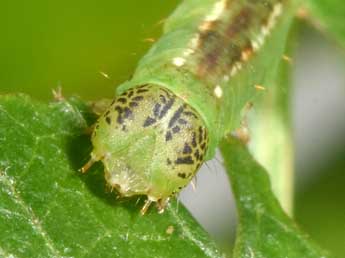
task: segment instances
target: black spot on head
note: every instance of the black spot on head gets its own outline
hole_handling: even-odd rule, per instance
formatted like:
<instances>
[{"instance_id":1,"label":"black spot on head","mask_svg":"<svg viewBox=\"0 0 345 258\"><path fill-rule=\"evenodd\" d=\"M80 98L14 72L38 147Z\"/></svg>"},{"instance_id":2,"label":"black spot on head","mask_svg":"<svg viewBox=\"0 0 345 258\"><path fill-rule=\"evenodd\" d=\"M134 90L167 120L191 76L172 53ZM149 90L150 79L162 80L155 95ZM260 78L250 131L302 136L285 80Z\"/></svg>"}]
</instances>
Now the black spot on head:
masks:
<instances>
[{"instance_id":1,"label":"black spot on head","mask_svg":"<svg viewBox=\"0 0 345 258\"><path fill-rule=\"evenodd\" d=\"M110 126L111 122L111 119L108 115L105 119L108 125L109 124Z\"/></svg>"},{"instance_id":2,"label":"black spot on head","mask_svg":"<svg viewBox=\"0 0 345 258\"><path fill-rule=\"evenodd\" d=\"M115 106L114 109L116 111L120 114L123 112L122 108L119 106Z\"/></svg>"},{"instance_id":3,"label":"black spot on head","mask_svg":"<svg viewBox=\"0 0 345 258\"><path fill-rule=\"evenodd\" d=\"M137 93L143 93L148 91L148 89L145 89L141 88L137 90Z\"/></svg>"},{"instance_id":4,"label":"black spot on head","mask_svg":"<svg viewBox=\"0 0 345 258\"><path fill-rule=\"evenodd\" d=\"M136 96L131 100L137 101L141 101L145 98L142 96Z\"/></svg>"},{"instance_id":5,"label":"black spot on head","mask_svg":"<svg viewBox=\"0 0 345 258\"><path fill-rule=\"evenodd\" d=\"M198 118L194 112L188 111L183 112L184 115L193 117L197 119Z\"/></svg>"},{"instance_id":6,"label":"black spot on head","mask_svg":"<svg viewBox=\"0 0 345 258\"><path fill-rule=\"evenodd\" d=\"M133 113L132 112L128 107L125 107L124 110L124 118L128 118L132 116Z\"/></svg>"},{"instance_id":7,"label":"black spot on head","mask_svg":"<svg viewBox=\"0 0 345 258\"><path fill-rule=\"evenodd\" d=\"M131 108L139 106L138 105L138 103L136 102L130 102L129 105Z\"/></svg>"},{"instance_id":8,"label":"black spot on head","mask_svg":"<svg viewBox=\"0 0 345 258\"><path fill-rule=\"evenodd\" d=\"M168 102L167 101L166 105L164 105L159 116L159 119L163 118L166 114L167 112L172 106L175 100L175 98L173 97L171 98L170 98Z\"/></svg>"},{"instance_id":9,"label":"black spot on head","mask_svg":"<svg viewBox=\"0 0 345 258\"><path fill-rule=\"evenodd\" d=\"M186 178L186 174L184 173L178 173L178 176L181 178L185 179Z\"/></svg>"},{"instance_id":10,"label":"black spot on head","mask_svg":"<svg viewBox=\"0 0 345 258\"><path fill-rule=\"evenodd\" d=\"M204 150L206 146L206 145L205 141L202 145L201 143L201 149L203 149Z\"/></svg>"},{"instance_id":11,"label":"black spot on head","mask_svg":"<svg viewBox=\"0 0 345 258\"><path fill-rule=\"evenodd\" d=\"M124 105L127 101L127 99L123 97L119 98L118 97L117 101L123 103Z\"/></svg>"},{"instance_id":12,"label":"black spot on head","mask_svg":"<svg viewBox=\"0 0 345 258\"><path fill-rule=\"evenodd\" d=\"M197 146L196 138L196 134L197 133L193 132L192 137L192 146L195 147Z\"/></svg>"},{"instance_id":13,"label":"black spot on head","mask_svg":"<svg viewBox=\"0 0 345 258\"><path fill-rule=\"evenodd\" d=\"M149 85L148 84L144 84L139 86L136 88L141 89L145 87Z\"/></svg>"},{"instance_id":14,"label":"black spot on head","mask_svg":"<svg viewBox=\"0 0 345 258\"><path fill-rule=\"evenodd\" d=\"M148 118L144 121L143 127L147 127L155 123L156 121L156 119L150 117L146 117Z\"/></svg>"},{"instance_id":15,"label":"black spot on head","mask_svg":"<svg viewBox=\"0 0 345 258\"><path fill-rule=\"evenodd\" d=\"M188 122L185 120L181 118L179 120L178 118L178 123L181 125L186 125Z\"/></svg>"},{"instance_id":16,"label":"black spot on head","mask_svg":"<svg viewBox=\"0 0 345 258\"><path fill-rule=\"evenodd\" d=\"M180 127L178 126L176 126L172 128L173 133L177 133L180 132Z\"/></svg>"},{"instance_id":17,"label":"black spot on head","mask_svg":"<svg viewBox=\"0 0 345 258\"><path fill-rule=\"evenodd\" d=\"M196 170L197 169L199 169L202 163L201 162L197 162Z\"/></svg>"},{"instance_id":18,"label":"black spot on head","mask_svg":"<svg viewBox=\"0 0 345 258\"><path fill-rule=\"evenodd\" d=\"M117 123L119 124L123 124L124 121L121 114L119 114L117 118Z\"/></svg>"},{"instance_id":19,"label":"black spot on head","mask_svg":"<svg viewBox=\"0 0 345 258\"><path fill-rule=\"evenodd\" d=\"M166 133L165 140L168 141L172 140L172 135L170 131L169 131Z\"/></svg>"},{"instance_id":20,"label":"black spot on head","mask_svg":"<svg viewBox=\"0 0 345 258\"><path fill-rule=\"evenodd\" d=\"M199 150L196 150L194 154L195 158L199 160L200 156Z\"/></svg>"},{"instance_id":21,"label":"black spot on head","mask_svg":"<svg viewBox=\"0 0 345 258\"><path fill-rule=\"evenodd\" d=\"M194 164L194 162L191 156L186 156L188 157L180 157L175 160L175 164Z\"/></svg>"},{"instance_id":22,"label":"black spot on head","mask_svg":"<svg viewBox=\"0 0 345 258\"><path fill-rule=\"evenodd\" d=\"M171 96L173 94L170 94L170 93L167 89L163 88L159 89L164 92L164 94L165 92L167 96Z\"/></svg>"},{"instance_id":23,"label":"black spot on head","mask_svg":"<svg viewBox=\"0 0 345 258\"><path fill-rule=\"evenodd\" d=\"M160 103L156 103L153 109L154 116L157 117L159 116L159 112L161 108L161 104Z\"/></svg>"},{"instance_id":24,"label":"black spot on head","mask_svg":"<svg viewBox=\"0 0 345 258\"><path fill-rule=\"evenodd\" d=\"M170 129L180 117L182 112L183 112L184 108L183 106L180 106L175 112L170 120L168 125L169 127Z\"/></svg>"},{"instance_id":25,"label":"black spot on head","mask_svg":"<svg viewBox=\"0 0 345 258\"><path fill-rule=\"evenodd\" d=\"M202 143L203 137L203 130L201 126L199 128L199 138L198 136L199 140L199 143Z\"/></svg>"},{"instance_id":26,"label":"black spot on head","mask_svg":"<svg viewBox=\"0 0 345 258\"><path fill-rule=\"evenodd\" d=\"M162 103L163 102L165 105L166 101L166 97L164 95L160 95L159 97Z\"/></svg>"},{"instance_id":27,"label":"black spot on head","mask_svg":"<svg viewBox=\"0 0 345 258\"><path fill-rule=\"evenodd\" d=\"M134 92L133 90L132 90L128 92L128 97L131 98L133 96Z\"/></svg>"},{"instance_id":28,"label":"black spot on head","mask_svg":"<svg viewBox=\"0 0 345 258\"><path fill-rule=\"evenodd\" d=\"M189 143L185 143L183 150L183 154L188 154L192 153L192 148L187 144Z\"/></svg>"}]
</instances>

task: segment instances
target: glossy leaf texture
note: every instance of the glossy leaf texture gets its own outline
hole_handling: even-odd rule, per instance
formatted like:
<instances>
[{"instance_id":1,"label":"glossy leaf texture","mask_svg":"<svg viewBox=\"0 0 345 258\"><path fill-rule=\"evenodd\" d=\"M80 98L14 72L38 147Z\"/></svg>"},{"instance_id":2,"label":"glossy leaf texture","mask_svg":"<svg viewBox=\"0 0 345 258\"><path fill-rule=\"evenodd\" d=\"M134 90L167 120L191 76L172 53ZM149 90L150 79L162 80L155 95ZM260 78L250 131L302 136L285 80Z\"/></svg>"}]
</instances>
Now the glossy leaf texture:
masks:
<instances>
[{"instance_id":1,"label":"glossy leaf texture","mask_svg":"<svg viewBox=\"0 0 345 258\"><path fill-rule=\"evenodd\" d=\"M314 26L328 34L341 46L345 49L345 6L343 0L309 0L307 1L301 1L301 10L300 15L310 21Z\"/></svg>"},{"instance_id":2,"label":"glossy leaf texture","mask_svg":"<svg viewBox=\"0 0 345 258\"><path fill-rule=\"evenodd\" d=\"M103 166L97 163L86 175L81 175L78 169L88 158L91 147L88 136L84 132L92 118L84 104L77 99L65 100L49 104L38 103L23 95L0 97L0 243L0 257L102 257L223 257L212 241L182 206L173 201L166 212L160 216L153 208L144 217L138 214L144 198L127 200L116 199L116 194L107 191L103 177Z\"/></svg>"}]
</instances>

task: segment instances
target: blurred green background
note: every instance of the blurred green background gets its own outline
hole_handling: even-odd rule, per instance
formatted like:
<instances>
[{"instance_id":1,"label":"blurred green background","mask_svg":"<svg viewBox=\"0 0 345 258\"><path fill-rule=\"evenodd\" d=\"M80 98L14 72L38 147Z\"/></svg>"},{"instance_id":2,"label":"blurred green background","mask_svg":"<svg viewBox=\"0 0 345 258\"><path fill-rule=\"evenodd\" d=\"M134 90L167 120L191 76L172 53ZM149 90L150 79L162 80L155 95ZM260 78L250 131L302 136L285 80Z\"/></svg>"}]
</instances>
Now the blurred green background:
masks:
<instances>
[{"instance_id":1,"label":"blurred green background","mask_svg":"<svg viewBox=\"0 0 345 258\"><path fill-rule=\"evenodd\" d=\"M0 94L24 92L37 99L47 101L52 99L52 90L61 85L64 96L76 94L87 100L94 100L104 97L112 97L116 86L130 77L138 60L152 44L150 41L157 38L161 32L162 22L177 5L179 1L175 0L116 1L112 0L84 1L79 0L73 1L16 1L2 0L0 4L0 26L1 30L0 51ZM345 150L344 146L323 161L320 166L314 166L308 180L303 180L303 166L297 166L295 216L299 225L306 231L322 246L329 249L340 257L345 257ZM213 231L211 227L204 225L217 240L224 245L230 242L231 236ZM299 159L303 161L303 154L298 150ZM210 213L207 220L212 221L214 215ZM102 73L108 74L108 79ZM339 141L344 143L344 138ZM207 206L207 200L203 201Z\"/></svg>"},{"instance_id":2,"label":"blurred green background","mask_svg":"<svg viewBox=\"0 0 345 258\"><path fill-rule=\"evenodd\" d=\"M114 96L114 86L126 80L134 70L137 60L142 56L152 43L145 41L149 38L156 38L161 30L162 22L177 4L177 0L162 1L156 0L134 1L135 0L119 1L102 0L98 1L42 1L18 1L2 0L0 4L0 26L2 33L0 43L0 88L2 93L22 91L40 99L49 99L51 95L51 89L61 85L65 95L77 94L87 99ZM110 80L102 76L100 72L108 73Z\"/></svg>"},{"instance_id":3,"label":"blurred green background","mask_svg":"<svg viewBox=\"0 0 345 258\"><path fill-rule=\"evenodd\" d=\"M336 257L341 258L345 256L345 170L345 164L344 160L345 154L345 150L335 156L335 159L330 160L317 170L313 171L320 174L311 179L308 184L300 185L296 194L295 217L296 221L304 231L309 233L318 244L332 252Z\"/></svg>"}]
</instances>

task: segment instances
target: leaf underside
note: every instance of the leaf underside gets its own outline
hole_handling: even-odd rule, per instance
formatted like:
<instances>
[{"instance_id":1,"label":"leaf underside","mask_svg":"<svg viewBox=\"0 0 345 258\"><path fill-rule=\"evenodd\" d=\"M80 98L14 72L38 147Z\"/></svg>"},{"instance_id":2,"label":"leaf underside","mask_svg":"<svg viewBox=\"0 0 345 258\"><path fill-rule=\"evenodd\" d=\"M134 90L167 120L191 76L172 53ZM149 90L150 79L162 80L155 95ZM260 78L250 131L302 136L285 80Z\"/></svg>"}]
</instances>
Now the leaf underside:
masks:
<instances>
[{"instance_id":1,"label":"leaf underside","mask_svg":"<svg viewBox=\"0 0 345 258\"><path fill-rule=\"evenodd\" d=\"M1 96L0 101L0 252L1 257L137 257L223 257L208 236L181 205L177 206L174 199L165 214L159 215L153 207L146 216L140 216L139 211L144 199L116 200L116 194L107 191L103 177L103 168L101 164L97 164L84 176L77 171L88 158L91 147L88 136L83 133L92 117L83 103L76 99L49 104L37 103L25 96Z\"/></svg>"}]
</instances>

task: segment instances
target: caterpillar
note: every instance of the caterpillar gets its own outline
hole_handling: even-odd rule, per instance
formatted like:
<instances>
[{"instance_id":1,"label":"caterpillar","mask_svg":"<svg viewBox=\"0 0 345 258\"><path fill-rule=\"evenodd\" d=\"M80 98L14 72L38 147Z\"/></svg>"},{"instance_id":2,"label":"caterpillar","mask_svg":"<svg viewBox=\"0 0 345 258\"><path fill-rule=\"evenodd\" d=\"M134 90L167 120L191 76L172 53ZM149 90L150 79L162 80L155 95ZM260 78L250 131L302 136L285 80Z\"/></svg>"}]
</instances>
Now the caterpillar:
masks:
<instances>
[{"instance_id":1,"label":"caterpillar","mask_svg":"<svg viewBox=\"0 0 345 258\"><path fill-rule=\"evenodd\" d=\"M102 161L105 172L105 180L110 187L116 189L120 196L127 197L135 195L146 195L147 199L141 210L142 215L146 212L152 202L156 202L159 213L163 212L170 198L175 195L190 182L203 162L212 158L219 142L235 125L230 125L234 119L229 113L232 103L232 80L247 64L261 48L280 17L286 5L287 0L184 0L165 22L163 35L140 61L132 78L118 87L115 98L109 107L99 118L95 125L91 139L93 147L91 158L81 171L85 173L94 162Z\"/></svg>"}]
</instances>

